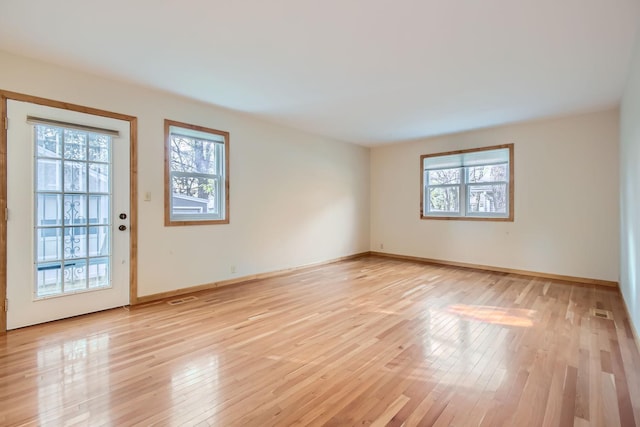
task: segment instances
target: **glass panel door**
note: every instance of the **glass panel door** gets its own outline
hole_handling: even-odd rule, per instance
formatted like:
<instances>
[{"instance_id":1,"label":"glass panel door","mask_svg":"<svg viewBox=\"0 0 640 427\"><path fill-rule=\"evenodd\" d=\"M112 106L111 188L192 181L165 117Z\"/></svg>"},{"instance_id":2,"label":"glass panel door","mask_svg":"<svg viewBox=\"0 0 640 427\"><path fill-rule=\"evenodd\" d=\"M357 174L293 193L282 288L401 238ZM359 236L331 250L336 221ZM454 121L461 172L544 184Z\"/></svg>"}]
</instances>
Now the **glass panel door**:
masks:
<instances>
[{"instance_id":1,"label":"glass panel door","mask_svg":"<svg viewBox=\"0 0 640 427\"><path fill-rule=\"evenodd\" d=\"M9 125L7 132L7 297L9 301L7 315L7 330L121 306L129 304L130 283L130 234L129 230L130 180L130 127L127 121L13 100L8 100L7 107ZM98 129L108 129L101 133Z\"/></svg>"}]
</instances>

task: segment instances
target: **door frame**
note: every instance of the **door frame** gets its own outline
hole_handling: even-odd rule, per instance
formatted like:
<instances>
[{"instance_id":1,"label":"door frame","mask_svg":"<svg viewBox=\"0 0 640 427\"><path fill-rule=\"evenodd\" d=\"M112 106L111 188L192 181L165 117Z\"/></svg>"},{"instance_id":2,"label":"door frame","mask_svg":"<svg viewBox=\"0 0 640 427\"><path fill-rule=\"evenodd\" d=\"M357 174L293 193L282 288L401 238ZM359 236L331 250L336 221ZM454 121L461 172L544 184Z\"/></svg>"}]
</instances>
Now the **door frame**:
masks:
<instances>
[{"instance_id":1,"label":"door frame","mask_svg":"<svg viewBox=\"0 0 640 427\"><path fill-rule=\"evenodd\" d=\"M6 302L7 280L7 215L3 214L7 208L7 110L8 100L12 100L24 102L116 119L129 122L130 132L130 188L129 205L130 231L129 248L130 252L129 259L129 297L130 305L137 304L137 181L137 117L79 105L4 90L0 89L0 115L2 122L0 129L0 306L1 310L0 317L0 334L5 334L7 326L7 309Z\"/></svg>"}]
</instances>

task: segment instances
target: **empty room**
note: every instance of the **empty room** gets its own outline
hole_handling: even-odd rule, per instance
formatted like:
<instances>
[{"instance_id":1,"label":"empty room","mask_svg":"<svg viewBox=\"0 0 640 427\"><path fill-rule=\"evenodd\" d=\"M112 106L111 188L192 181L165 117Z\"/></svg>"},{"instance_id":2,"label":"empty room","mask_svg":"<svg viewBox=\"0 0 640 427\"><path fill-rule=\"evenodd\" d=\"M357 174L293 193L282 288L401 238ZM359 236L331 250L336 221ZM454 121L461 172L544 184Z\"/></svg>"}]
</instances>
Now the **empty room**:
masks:
<instances>
[{"instance_id":1,"label":"empty room","mask_svg":"<svg viewBox=\"0 0 640 427\"><path fill-rule=\"evenodd\" d=\"M91 1L0 0L0 426L9 426L509 426L640 426L640 0L624 0L348 1Z\"/></svg>"}]
</instances>

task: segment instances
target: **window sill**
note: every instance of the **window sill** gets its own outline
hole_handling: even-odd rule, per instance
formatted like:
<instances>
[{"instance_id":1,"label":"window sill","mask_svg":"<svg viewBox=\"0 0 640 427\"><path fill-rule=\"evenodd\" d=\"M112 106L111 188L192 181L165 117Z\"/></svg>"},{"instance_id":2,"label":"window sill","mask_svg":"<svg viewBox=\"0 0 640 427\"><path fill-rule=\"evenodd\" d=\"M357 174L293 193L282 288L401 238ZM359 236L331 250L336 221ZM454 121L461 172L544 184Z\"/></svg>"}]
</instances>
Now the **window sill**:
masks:
<instances>
[{"instance_id":1,"label":"window sill","mask_svg":"<svg viewBox=\"0 0 640 427\"><path fill-rule=\"evenodd\" d=\"M200 220L170 221L165 221L165 226L187 226L208 225L225 224L229 224L229 219L222 220Z\"/></svg>"},{"instance_id":2,"label":"window sill","mask_svg":"<svg viewBox=\"0 0 640 427\"><path fill-rule=\"evenodd\" d=\"M509 217L487 217L465 216L427 216L421 215L420 220L448 220L471 221L486 221L509 222L514 222L513 215Z\"/></svg>"}]
</instances>

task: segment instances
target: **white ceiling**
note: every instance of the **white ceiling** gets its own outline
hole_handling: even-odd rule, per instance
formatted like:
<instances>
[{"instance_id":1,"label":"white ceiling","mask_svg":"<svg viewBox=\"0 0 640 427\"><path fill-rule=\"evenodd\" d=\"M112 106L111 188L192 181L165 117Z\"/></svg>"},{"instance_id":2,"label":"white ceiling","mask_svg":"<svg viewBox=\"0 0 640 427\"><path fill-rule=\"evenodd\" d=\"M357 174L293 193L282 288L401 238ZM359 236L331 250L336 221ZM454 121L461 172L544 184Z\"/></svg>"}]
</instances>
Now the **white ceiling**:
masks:
<instances>
[{"instance_id":1,"label":"white ceiling","mask_svg":"<svg viewBox=\"0 0 640 427\"><path fill-rule=\"evenodd\" d=\"M134 82L259 116L270 121L359 144L374 145L530 119L604 108L618 104L627 75L634 38L640 21L640 0L259 0L62 0L0 0L0 49L118 79Z\"/></svg>"}]
</instances>

